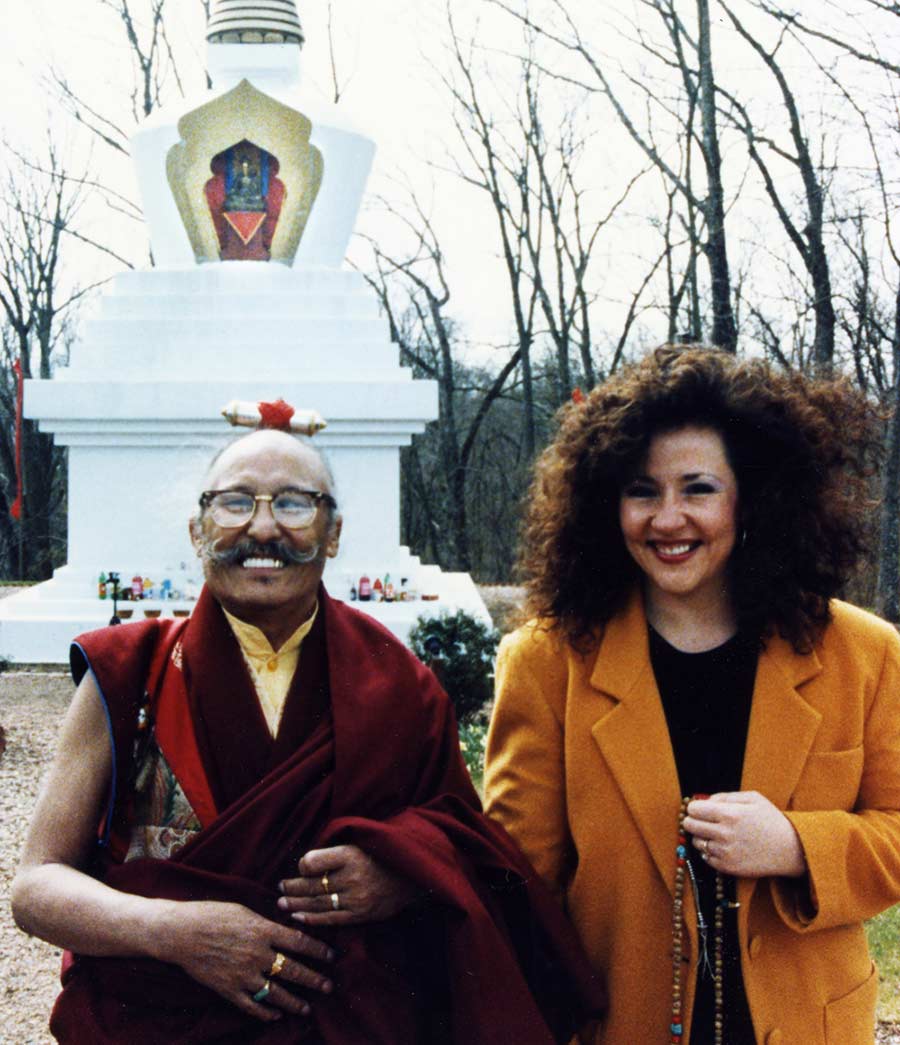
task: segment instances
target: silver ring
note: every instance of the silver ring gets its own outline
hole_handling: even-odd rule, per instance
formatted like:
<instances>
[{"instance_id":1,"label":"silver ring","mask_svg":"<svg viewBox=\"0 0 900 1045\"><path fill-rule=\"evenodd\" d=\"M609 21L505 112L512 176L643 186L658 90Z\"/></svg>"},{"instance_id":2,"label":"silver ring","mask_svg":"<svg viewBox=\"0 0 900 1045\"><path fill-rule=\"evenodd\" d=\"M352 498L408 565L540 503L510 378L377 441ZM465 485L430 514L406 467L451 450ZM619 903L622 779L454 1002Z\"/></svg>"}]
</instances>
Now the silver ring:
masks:
<instances>
[{"instance_id":1,"label":"silver ring","mask_svg":"<svg viewBox=\"0 0 900 1045\"><path fill-rule=\"evenodd\" d=\"M708 862L709 861L709 857L708 852L704 851L702 852L701 853L701 858L704 862Z\"/></svg>"},{"instance_id":2,"label":"silver ring","mask_svg":"<svg viewBox=\"0 0 900 1045\"><path fill-rule=\"evenodd\" d=\"M340 900L339 895L336 891L330 894L331 907L334 911L338 911L340 908Z\"/></svg>"},{"instance_id":3,"label":"silver ring","mask_svg":"<svg viewBox=\"0 0 900 1045\"><path fill-rule=\"evenodd\" d=\"M709 839L704 838L701 843L702 845L702 852L704 857L708 857L709 853Z\"/></svg>"},{"instance_id":4,"label":"silver ring","mask_svg":"<svg viewBox=\"0 0 900 1045\"><path fill-rule=\"evenodd\" d=\"M263 1002L268 996L271 990L270 982L267 978L264 982L263 987L252 996L252 1000L255 1002Z\"/></svg>"}]
</instances>

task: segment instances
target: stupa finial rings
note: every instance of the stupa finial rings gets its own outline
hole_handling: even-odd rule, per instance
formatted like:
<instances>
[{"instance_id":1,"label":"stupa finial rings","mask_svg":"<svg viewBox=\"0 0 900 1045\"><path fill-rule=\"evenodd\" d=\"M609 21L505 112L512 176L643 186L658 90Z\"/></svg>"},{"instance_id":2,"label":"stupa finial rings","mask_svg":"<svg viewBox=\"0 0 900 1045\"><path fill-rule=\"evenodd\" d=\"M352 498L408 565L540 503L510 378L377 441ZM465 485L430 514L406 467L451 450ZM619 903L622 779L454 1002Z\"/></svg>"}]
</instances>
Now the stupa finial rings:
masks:
<instances>
[{"instance_id":1,"label":"stupa finial rings","mask_svg":"<svg viewBox=\"0 0 900 1045\"><path fill-rule=\"evenodd\" d=\"M214 0L210 13L206 38L210 43L241 44L295 43L302 46L304 35L294 0Z\"/></svg>"}]
</instances>

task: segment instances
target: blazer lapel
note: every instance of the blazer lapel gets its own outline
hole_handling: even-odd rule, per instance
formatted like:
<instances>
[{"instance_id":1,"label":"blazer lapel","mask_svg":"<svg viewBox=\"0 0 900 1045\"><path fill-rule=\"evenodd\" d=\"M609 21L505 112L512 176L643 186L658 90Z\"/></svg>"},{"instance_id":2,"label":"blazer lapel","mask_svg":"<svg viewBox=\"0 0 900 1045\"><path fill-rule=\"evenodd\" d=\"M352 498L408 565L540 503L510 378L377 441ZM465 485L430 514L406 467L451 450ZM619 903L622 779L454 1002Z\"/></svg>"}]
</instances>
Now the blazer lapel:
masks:
<instances>
[{"instance_id":1,"label":"blazer lapel","mask_svg":"<svg viewBox=\"0 0 900 1045\"><path fill-rule=\"evenodd\" d=\"M764 795L780 809L786 808L799 778L821 721L821 714L799 694L797 687L819 673L821 665L815 653L796 654L785 640L774 637L767 640L767 646L759 658L742 775L742 790L755 790Z\"/></svg>"},{"instance_id":2,"label":"blazer lapel","mask_svg":"<svg viewBox=\"0 0 900 1045\"><path fill-rule=\"evenodd\" d=\"M821 721L821 714L802 698L797 687L817 674L822 669L816 653L796 654L787 642L779 637L771 637L759 658L740 789L758 791L780 809L786 809L800 776ZM739 918L740 931L746 938L751 898L762 880L753 877L738 880Z\"/></svg>"},{"instance_id":3,"label":"blazer lapel","mask_svg":"<svg viewBox=\"0 0 900 1045\"><path fill-rule=\"evenodd\" d=\"M667 725L649 658L647 628L641 598L636 594L624 614L617 615L606 627L591 677L591 685L611 699L609 709L592 725L592 735L617 783L667 888L672 892L677 819L681 800L679 782Z\"/></svg>"}]
</instances>

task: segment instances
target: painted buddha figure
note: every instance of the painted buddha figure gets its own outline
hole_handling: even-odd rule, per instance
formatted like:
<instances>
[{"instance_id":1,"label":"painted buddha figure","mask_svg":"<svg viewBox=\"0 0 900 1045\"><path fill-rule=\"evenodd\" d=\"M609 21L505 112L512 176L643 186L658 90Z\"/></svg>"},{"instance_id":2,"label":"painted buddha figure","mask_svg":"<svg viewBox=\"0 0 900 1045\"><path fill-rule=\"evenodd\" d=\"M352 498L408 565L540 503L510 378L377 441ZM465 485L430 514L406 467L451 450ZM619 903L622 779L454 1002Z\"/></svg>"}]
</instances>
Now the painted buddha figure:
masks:
<instances>
[{"instance_id":1,"label":"painted buddha figure","mask_svg":"<svg viewBox=\"0 0 900 1045\"><path fill-rule=\"evenodd\" d=\"M259 168L251 165L247 155L236 154L233 159L231 183L224 202L224 211L229 212L257 212L266 210L266 203L262 194L262 183Z\"/></svg>"},{"instance_id":2,"label":"painted buddha figure","mask_svg":"<svg viewBox=\"0 0 900 1045\"><path fill-rule=\"evenodd\" d=\"M217 234L221 260L270 260L272 240L285 196L285 186L277 176L279 165L277 158L246 139L214 156L210 165L213 176L205 185L206 198Z\"/></svg>"}]
</instances>

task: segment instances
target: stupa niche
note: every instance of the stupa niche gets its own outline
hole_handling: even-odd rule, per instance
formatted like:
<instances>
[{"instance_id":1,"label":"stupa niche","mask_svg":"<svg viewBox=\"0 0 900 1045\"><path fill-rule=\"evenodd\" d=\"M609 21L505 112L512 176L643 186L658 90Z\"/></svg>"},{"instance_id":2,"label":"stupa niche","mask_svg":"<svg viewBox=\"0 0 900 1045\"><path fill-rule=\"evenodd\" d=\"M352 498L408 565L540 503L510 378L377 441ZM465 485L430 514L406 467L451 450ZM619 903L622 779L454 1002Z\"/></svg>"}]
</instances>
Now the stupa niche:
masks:
<instances>
[{"instance_id":1,"label":"stupa niche","mask_svg":"<svg viewBox=\"0 0 900 1045\"><path fill-rule=\"evenodd\" d=\"M487 616L471 578L421 564L399 541L399 450L437 414L436 387L400 366L376 297L359 274L342 266L374 156L374 144L339 112L310 98L300 79L302 31L293 0L217 0L209 17L208 70L214 87L202 95L150 116L131 141L155 268L120 273L102 295L69 359L52 381L26 382L24 411L69 452L68 561L50 580L0 602L0 655L18 663L64 663L73 635L108 622L111 604L97 598L99 574L149 578L157 596L167 580L186 595L197 588L201 574L186 532L207 461L234 436L219 416L224 403L278 400L319 412L329 424L316 438L330 458L344 520L340 554L325 573L331 594L345 599L360 578L385 575L437 600L430 602L360 603L402 637L421 612L460 608ZM134 614L171 612L173 606L160 599L132 604Z\"/></svg>"},{"instance_id":2,"label":"stupa niche","mask_svg":"<svg viewBox=\"0 0 900 1045\"><path fill-rule=\"evenodd\" d=\"M166 158L167 179L197 262L243 259L293 261L322 181L323 162L320 150L310 144L312 126L307 116L271 98L245 79L225 94L183 116L178 124L179 142L171 147ZM242 252L231 244L235 239L246 249ZM242 220L232 215L254 215Z\"/></svg>"}]
</instances>

